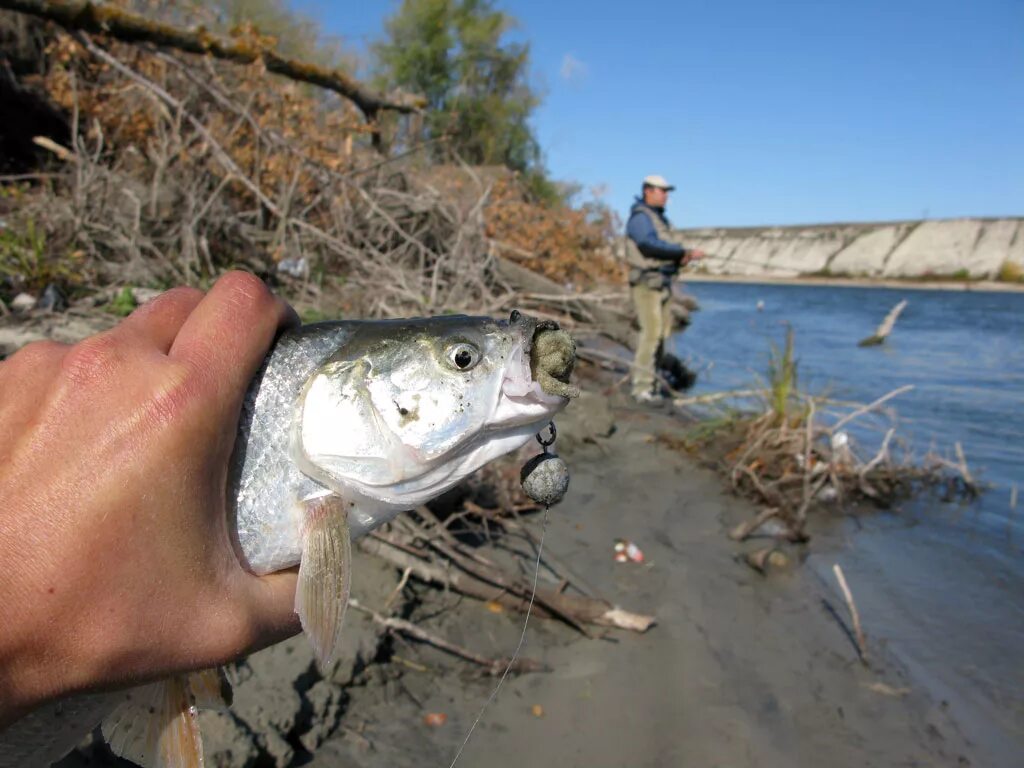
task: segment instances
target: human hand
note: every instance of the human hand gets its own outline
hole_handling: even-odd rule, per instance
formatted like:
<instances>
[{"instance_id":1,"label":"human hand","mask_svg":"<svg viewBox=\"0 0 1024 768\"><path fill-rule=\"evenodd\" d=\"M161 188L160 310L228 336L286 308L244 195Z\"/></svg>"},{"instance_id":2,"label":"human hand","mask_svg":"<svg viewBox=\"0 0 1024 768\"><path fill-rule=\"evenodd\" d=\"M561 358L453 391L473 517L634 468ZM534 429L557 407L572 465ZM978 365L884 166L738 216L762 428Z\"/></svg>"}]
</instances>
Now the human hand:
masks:
<instances>
[{"instance_id":1,"label":"human hand","mask_svg":"<svg viewBox=\"0 0 1024 768\"><path fill-rule=\"evenodd\" d=\"M698 260L704 259L706 255L702 250L698 249L687 250L687 257L686 259L687 263Z\"/></svg>"},{"instance_id":2,"label":"human hand","mask_svg":"<svg viewBox=\"0 0 1024 768\"><path fill-rule=\"evenodd\" d=\"M49 342L31 344L0 364L0 564L0 727L41 702L77 691L125 686L179 672L212 667L300 631L293 609L296 578L292 572L256 578L241 567L231 545L226 510L227 473L244 392L281 326L297 322L293 311L253 276L238 272L223 276L206 295L189 287L171 290L143 306L111 330L70 346Z\"/></svg>"}]
</instances>

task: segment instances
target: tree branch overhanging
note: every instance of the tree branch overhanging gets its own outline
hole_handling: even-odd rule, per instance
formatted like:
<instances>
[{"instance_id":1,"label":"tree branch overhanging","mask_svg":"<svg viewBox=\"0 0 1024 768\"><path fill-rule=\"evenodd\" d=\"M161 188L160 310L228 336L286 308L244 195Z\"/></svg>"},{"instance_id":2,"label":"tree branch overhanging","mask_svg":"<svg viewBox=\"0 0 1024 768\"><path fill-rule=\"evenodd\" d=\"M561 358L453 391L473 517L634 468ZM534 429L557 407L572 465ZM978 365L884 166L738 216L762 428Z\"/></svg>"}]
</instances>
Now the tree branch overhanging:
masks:
<instances>
[{"instance_id":1,"label":"tree branch overhanging","mask_svg":"<svg viewBox=\"0 0 1024 768\"><path fill-rule=\"evenodd\" d=\"M31 15L59 24L67 29L107 35L128 43L146 42L187 52L247 64L261 62L267 70L290 79L315 85L335 92L355 103L368 120L373 120L381 110L408 113L419 111L425 103L422 97L407 95L387 96L373 92L341 71L328 69L309 63L283 57L266 47L248 40L231 40L214 35L201 28L187 30L150 20L103 3L56 0L0 0L0 8Z\"/></svg>"}]
</instances>

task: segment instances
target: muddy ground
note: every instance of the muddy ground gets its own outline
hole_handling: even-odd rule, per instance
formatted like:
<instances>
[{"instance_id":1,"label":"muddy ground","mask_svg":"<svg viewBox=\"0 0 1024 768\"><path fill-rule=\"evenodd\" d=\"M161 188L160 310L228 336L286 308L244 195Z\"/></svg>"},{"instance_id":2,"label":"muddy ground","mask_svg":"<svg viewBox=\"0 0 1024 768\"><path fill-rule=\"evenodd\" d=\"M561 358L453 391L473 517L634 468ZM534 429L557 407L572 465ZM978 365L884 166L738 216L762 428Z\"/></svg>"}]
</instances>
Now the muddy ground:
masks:
<instances>
[{"instance_id":1,"label":"muddy ground","mask_svg":"<svg viewBox=\"0 0 1024 768\"><path fill-rule=\"evenodd\" d=\"M552 671L509 678L481 721L458 763L465 766L795 766L944 766L1013 764L972 742L945 702L931 698L873 636L869 638L871 667L864 666L836 614L846 616L837 589L797 562L767 578L750 569L725 531L752 513L748 503L725 494L719 478L657 437L678 434L684 425L670 414L641 410L594 394L560 417L558 448L573 470L569 496L550 512L545 548L572 569L580 584L624 608L657 616L658 624L644 634L606 630L589 639L563 624L534 618L529 624L522 655L545 662ZM236 696L231 712L202 714L208 766L448 766L497 681L465 663L428 646L384 633L364 615L350 610L347 619L348 653L325 680L317 671L302 637L254 655L231 670ZM395 596L399 573L381 561L360 553L354 571L354 596L369 607L391 610L452 641L494 658L511 654L522 632L523 616L413 582ZM6 352L29 335L72 336L82 328L57 330L45 322L16 326L8 319L0 333ZM60 765L123 765L94 739ZM614 562L613 541L621 536L636 542L647 556L643 564ZM427 714L443 714L443 725L426 725ZM539 532L541 515L530 520Z\"/></svg>"}]
</instances>

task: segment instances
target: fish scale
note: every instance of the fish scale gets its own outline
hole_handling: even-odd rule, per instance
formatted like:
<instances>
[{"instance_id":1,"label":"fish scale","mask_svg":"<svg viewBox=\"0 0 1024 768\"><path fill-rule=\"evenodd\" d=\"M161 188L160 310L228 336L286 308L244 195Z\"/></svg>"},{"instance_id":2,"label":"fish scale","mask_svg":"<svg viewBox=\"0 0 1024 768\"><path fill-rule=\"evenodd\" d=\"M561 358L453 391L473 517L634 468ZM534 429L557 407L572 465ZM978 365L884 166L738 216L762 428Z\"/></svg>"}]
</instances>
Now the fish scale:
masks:
<instances>
[{"instance_id":1,"label":"fish scale","mask_svg":"<svg viewBox=\"0 0 1024 768\"><path fill-rule=\"evenodd\" d=\"M353 336L353 325L324 323L306 326L282 336L256 376L245 397L239 424L239 437L232 463L228 499L233 502L237 543L247 567L258 573L268 573L295 565L301 556L301 544L295 534L297 527L295 502L328 490L302 473L290 458L290 444L296 404L309 377Z\"/></svg>"}]
</instances>

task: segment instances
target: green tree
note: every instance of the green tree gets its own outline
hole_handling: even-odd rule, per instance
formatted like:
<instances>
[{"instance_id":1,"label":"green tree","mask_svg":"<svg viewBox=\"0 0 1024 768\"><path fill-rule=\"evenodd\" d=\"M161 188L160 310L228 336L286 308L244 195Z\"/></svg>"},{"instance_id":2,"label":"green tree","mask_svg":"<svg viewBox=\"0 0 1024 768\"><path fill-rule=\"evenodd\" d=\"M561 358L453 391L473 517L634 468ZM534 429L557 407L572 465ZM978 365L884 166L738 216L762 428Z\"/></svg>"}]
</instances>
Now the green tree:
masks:
<instances>
[{"instance_id":1,"label":"green tree","mask_svg":"<svg viewBox=\"0 0 1024 768\"><path fill-rule=\"evenodd\" d=\"M404 89L424 95L429 103L426 119L405 121L401 136L408 142L447 136L447 144L468 162L476 164L502 164L516 171L541 173L541 155L528 121L539 100L528 81L529 46L505 39L517 23L511 16L494 8L493 0L403 0L401 6L386 22L387 40L374 46L382 82L384 87Z\"/></svg>"}]
</instances>

